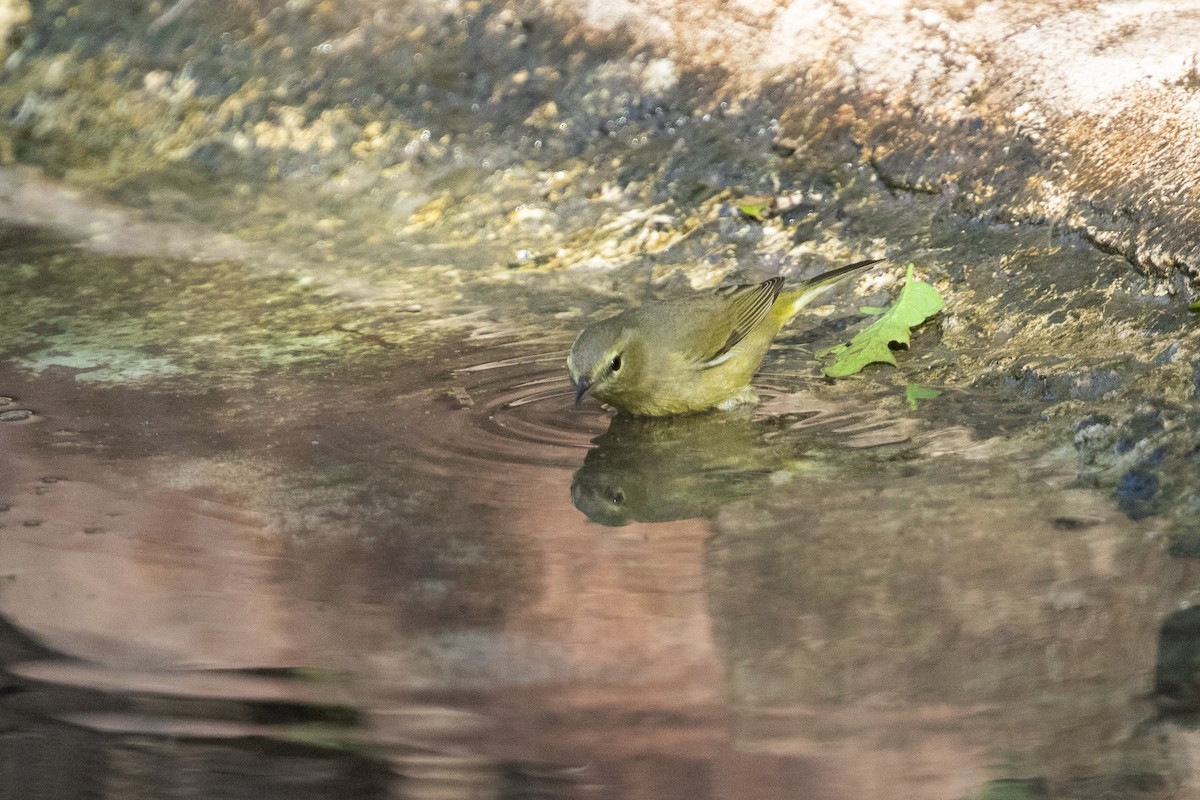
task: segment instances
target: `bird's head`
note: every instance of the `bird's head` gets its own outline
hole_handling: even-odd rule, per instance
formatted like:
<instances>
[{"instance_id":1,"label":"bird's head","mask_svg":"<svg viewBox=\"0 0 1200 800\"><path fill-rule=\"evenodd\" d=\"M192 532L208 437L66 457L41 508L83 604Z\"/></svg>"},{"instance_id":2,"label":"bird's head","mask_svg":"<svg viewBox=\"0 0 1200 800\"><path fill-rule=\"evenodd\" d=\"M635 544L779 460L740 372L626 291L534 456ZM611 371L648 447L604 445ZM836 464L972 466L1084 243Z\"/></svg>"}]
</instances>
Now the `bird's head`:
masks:
<instances>
[{"instance_id":1,"label":"bird's head","mask_svg":"<svg viewBox=\"0 0 1200 800\"><path fill-rule=\"evenodd\" d=\"M594 323L583 329L572 346L568 359L568 367L573 385L577 405L589 391L603 401L622 394L624 389L632 385L632 377L636 371L636 348L630 348L634 330L626 325L625 314Z\"/></svg>"}]
</instances>

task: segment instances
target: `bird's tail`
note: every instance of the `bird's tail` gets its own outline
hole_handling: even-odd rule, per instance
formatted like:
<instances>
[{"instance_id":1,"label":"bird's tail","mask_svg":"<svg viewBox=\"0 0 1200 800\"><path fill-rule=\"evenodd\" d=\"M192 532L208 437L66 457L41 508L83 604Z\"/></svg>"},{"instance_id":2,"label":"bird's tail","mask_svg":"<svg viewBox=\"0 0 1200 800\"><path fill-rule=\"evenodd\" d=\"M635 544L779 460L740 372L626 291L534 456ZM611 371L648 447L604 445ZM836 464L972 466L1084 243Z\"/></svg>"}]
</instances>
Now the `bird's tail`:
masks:
<instances>
[{"instance_id":1,"label":"bird's tail","mask_svg":"<svg viewBox=\"0 0 1200 800\"><path fill-rule=\"evenodd\" d=\"M788 322L817 297L843 281L862 274L875 264L879 263L884 259L869 259L833 269L813 277L800 286L787 290L783 293L786 300L790 301L790 308L787 318Z\"/></svg>"}]
</instances>

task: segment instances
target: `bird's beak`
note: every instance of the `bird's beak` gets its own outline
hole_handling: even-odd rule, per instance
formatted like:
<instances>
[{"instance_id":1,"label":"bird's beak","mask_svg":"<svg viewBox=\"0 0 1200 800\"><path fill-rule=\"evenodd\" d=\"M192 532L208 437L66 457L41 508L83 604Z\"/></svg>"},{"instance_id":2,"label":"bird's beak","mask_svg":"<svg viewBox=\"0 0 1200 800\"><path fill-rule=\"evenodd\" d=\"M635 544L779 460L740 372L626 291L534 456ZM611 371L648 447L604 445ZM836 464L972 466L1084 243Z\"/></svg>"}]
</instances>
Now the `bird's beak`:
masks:
<instances>
[{"instance_id":1,"label":"bird's beak","mask_svg":"<svg viewBox=\"0 0 1200 800\"><path fill-rule=\"evenodd\" d=\"M575 393L575 404L578 406L581 402L584 396L592 386L591 382L587 376L581 375L574 385Z\"/></svg>"}]
</instances>

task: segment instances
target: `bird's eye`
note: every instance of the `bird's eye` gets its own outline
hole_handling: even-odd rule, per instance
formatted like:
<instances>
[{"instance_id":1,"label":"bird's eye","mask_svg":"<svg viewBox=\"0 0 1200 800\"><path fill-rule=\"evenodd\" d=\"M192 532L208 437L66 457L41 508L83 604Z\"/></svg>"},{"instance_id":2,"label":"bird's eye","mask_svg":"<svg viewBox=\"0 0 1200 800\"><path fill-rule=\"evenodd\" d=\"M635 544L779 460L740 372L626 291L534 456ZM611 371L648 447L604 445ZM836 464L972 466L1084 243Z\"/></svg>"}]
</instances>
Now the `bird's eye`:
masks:
<instances>
[{"instance_id":1,"label":"bird's eye","mask_svg":"<svg viewBox=\"0 0 1200 800\"><path fill-rule=\"evenodd\" d=\"M620 355L616 355L611 360L610 367L613 372L616 372L620 370L622 365L622 360Z\"/></svg>"}]
</instances>

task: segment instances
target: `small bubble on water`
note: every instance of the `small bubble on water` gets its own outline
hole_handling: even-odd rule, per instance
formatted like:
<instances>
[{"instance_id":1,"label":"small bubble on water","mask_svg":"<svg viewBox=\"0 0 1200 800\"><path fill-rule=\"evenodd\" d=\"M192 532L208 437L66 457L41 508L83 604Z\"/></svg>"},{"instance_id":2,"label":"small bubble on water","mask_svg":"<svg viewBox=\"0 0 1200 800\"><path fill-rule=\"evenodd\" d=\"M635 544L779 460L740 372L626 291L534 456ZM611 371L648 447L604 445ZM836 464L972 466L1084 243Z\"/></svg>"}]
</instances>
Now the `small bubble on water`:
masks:
<instances>
[{"instance_id":1,"label":"small bubble on water","mask_svg":"<svg viewBox=\"0 0 1200 800\"><path fill-rule=\"evenodd\" d=\"M26 409L17 409L0 413L0 422L11 422L27 420L33 416L33 411Z\"/></svg>"}]
</instances>

